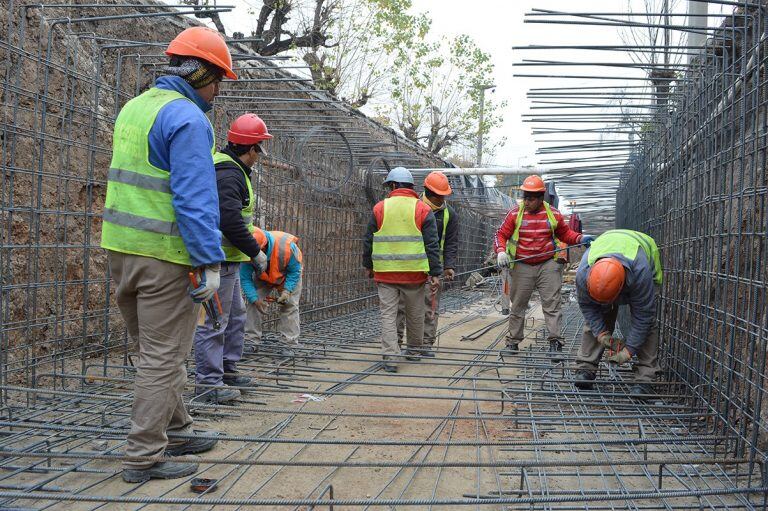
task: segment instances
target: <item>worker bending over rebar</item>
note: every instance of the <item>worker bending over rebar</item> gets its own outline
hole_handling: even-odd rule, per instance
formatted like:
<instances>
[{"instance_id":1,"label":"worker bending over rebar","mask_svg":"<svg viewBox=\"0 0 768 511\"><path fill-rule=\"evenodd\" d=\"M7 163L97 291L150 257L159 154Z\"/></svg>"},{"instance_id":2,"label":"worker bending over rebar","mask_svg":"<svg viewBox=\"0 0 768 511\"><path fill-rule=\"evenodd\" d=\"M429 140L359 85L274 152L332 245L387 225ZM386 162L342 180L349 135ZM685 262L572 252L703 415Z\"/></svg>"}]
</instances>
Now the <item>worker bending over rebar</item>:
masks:
<instances>
[{"instance_id":1,"label":"worker bending over rebar","mask_svg":"<svg viewBox=\"0 0 768 511\"><path fill-rule=\"evenodd\" d=\"M224 76L235 79L231 56L223 38L218 32L204 27L192 27L181 32L167 47L170 63L153 87L127 103L119 113L114 127L113 148L104 207L101 246L108 251L110 273L116 284L116 300L130 336L138 346L130 430L125 451L127 457L161 457L165 454L175 456L209 451L217 441L209 436L181 438L173 434L194 435L192 420L183 403L182 394L187 377L184 361L191 350L199 303L211 299L220 286L220 264L224 257L221 245L216 177L212 155L215 139L212 126L205 115L219 91L219 84ZM129 459L124 462L123 479L127 482L143 482L153 478L176 478L190 475L197 470L197 463ZM189 291L189 273L194 268L201 285Z\"/></svg>"},{"instance_id":2,"label":"worker bending over rebar","mask_svg":"<svg viewBox=\"0 0 768 511\"><path fill-rule=\"evenodd\" d=\"M531 175L525 179L522 186L523 200L509 211L494 238L494 248L497 255L497 265L501 268L509 268L510 311L508 333L505 340L506 346L502 353L511 355L517 352L524 336L525 312L534 289L539 291L547 331L550 351L556 354L562 351L561 318L562 265L557 262L557 238L568 244L590 243L595 237L580 234L570 229L559 211L544 201L545 185L539 175Z\"/></svg>"},{"instance_id":3,"label":"worker bending over rebar","mask_svg":"<svg viewBox=\"0 0 768 511\"><path fill-rule=\"evenodd\" d=\"M576 277L578 303L586 322L583 333L582 342L577 358L576 386L581 389L592 389L599 361L605 349L609 349L608 362L622 365L637 355L637 362L633 368L636 373L636 382L630 389L630 395L641 399L653 393L652 383L659 371L658 354L659 333L656 318L657 297L663 279L659 251L654 240L646 234L629 230L610 230L597 237L583 256ZM628 305L631 317L629 330L623 341L613 336L619 305Z\"/></svg>"},{"instance_id":4,"label":"worker bending over rebar","mask_svg":"<svg viewBox=\"0 0 768 511\"><path fill-rule=\"evenodd\" d=\"M243 264L240 269L243 290L248 303L245 336L249 342L260 343L262 339L262 330L263 315L267 313L268 302L275 301L279 307L278 331L280 336L279 349L282 356L295 356L294 349L300 347L300 319L299 304L302 288L302 274L303 256L298 244L298 238L292 234L279 231L266 231L256 227L252 235L266 254L267 265L261 266Z\"/></svg>"},{"instance_id":5,"label":"worker bending over rebar","mask_svg":"<svg viewBox=\"0 0 768 511\"><path fill-rule=\"evenodd\" d=\"M414 181L410 171L402 167L396 167L389 172L384 183L390 190L388 197L375 205L364 239L363 264L369 278L373 278L377 285L380 302L382 352L385 371L392 373L397 372L397 362L401 355L397 333L397 314L400 301L404 302L405 308L407 347L403 354L407 360L416 361L420 359L423 337L425 306L425 281L431 293L437 293L442 268L435 216L429 206L421 200L414 190Z\"/></svg>"},{"instance_id":6,"label":"worker bending over rebar","mask_svg":"<svg viewBox=\"0 0 768 511\"><path fill-rule=\"evenodd\" d=\"M453 193L447 178L442 172L434 171L427 175L424 181L424 192L421 197L422 201L429 206L435 216L440 253L440 259L444 269L443 276L445 281L452 281L455 275L459 242L459 219L455 210L444 199ZM422 355L426 357L435 357L433 349L436 342L439 312L439 304L442 287L441 285L434 294L430 289L425 289L425 307L422 350ZM401 346L405 335L406 322L405 317L405 301L401 299L398 311L397 323L398 341ZM430 285L428 281L425 285L429 288Z\"/></svg>"},{"instance_id":7,"label":"worker bending over rebar","mask_svg":"<svg viewBox=\"0 0 768 511\"><path fill-rule=\"evenodd\" d=\"M264 122L256 114L248 113L237 118L231 125L227 135L227 146L214 155L220 217L220 229L223 235L222 244L225 260L221 265L221 278L218 293L221 306L221 316L215 319L207 316L203 324L198 326L195 335L196 391L199 400L218 403L229 402L240 397L240 391L236 387L248 387L251 383L251 378L237 373L237 365L243 353L246 310L242 295L240 280L240 267L242 263L248 267L252 264L265 269L267 258L254 236L254 195L251 183L251 168L265 151L261 145L264 141L272 139Z\"/></svg>"}]
</instances>

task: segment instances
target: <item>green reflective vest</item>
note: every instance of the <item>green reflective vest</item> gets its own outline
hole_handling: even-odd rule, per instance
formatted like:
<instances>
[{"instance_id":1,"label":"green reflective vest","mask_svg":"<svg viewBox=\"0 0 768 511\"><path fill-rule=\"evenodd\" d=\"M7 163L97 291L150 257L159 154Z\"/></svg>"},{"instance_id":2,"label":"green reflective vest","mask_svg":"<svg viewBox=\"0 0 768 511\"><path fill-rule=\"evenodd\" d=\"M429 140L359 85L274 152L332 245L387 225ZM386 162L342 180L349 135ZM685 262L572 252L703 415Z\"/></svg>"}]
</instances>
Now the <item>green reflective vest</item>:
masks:
<instances>
[{"instance_id":1,"label":"green reflective vest","mask_svg":"<svg viewBox=\"0 0 768 511\"><path fill-rule=\"evenodd\" d=\"M374 272L429 272L429 264L423 240L422 233L418 228L415 221L415 213L419 199L412 197L395 196L385 199L383 205L383 219L380 229L374 233L372 254L373 268Z\"/></svg>"},{"instance_id":2,"label":"green reflective vest","mask_svg":"<svg viewBox=\"0 0 768 511\"><path fill-rule=\"evenodd\" d=\"M214 166L226 162L230 162L239 168L243 173L247 187L248 193L248 205L241 210L242 219L251 234L254 230L253 220L254 206L254 197L251 180L249 176L235 160L225 153L217 152L213 156ZM226 237L222 236L222 248L224 252L226 261L233 262L240 262L249 261L250 257L232 245Z\"/></svg>"},{"instance_id":3,"label":"green reflective vest","mask_svg":"<svg viewBox=\"0 0 768 511\"><path fill-rule=\"evenodd\" d=\"M443 218L442 234L441 238L440 249L440 257L441 263L444 263L444 250L447 228L450 216L449 210L446 204L444 209Z\"/></svg>"},{"instance_id":4,"label":"green reflective vest","mask_svg":"<svg viewBox=\"0 0 768 511\"><path fill-rule=\"evenodd\" d=\"M591 267L597 260L611 254L619 254L632 261L636 258L639 249L642 248L653 267L655 284L661 285L663 281L662 269L659 250L653 238L643 233L630 230L618 229L607 231L593 241L589 249L588 263Z\"/></svg>"},{"instance_id":5,"label":"green reflective vest","mask_svg":"<svg viewBox=\"0 0 768 511\"><path fill-rule=\"evenodd\" d=\"M521 228L525 211L523 201L518 202L519 208L514 231L512 236L507 243L506 250L509 255L511 260L514 261L518 244L520 229ZM556 250L557 244L555 235L555 231L557 227L557 221L553 213L549 204L545 201L543 204L551 229L553 245ZM557 259L559 253L555 252L553 255L553 259ZM510 265L510 270L514 265L513 261Z\"/></svg>"},{"instance_id":6,"label":"green reflective vest","mask_svg":"<svg viewBox=\"0 0 768 511\"><path fill-rule=\"evenodd\" d=\"M191 265L190 257L179 231L173 206L170 185L170 173L151 164L149 160L149 133L161 108L170 102L179 99L189 100L178 92L152 88L128 102L120 112L115 123L113 141L113 154L108 175L107 190L103 215L101 247L118 252L150 257L169 262L184 265Z\"/></svg>"}]
</instances>

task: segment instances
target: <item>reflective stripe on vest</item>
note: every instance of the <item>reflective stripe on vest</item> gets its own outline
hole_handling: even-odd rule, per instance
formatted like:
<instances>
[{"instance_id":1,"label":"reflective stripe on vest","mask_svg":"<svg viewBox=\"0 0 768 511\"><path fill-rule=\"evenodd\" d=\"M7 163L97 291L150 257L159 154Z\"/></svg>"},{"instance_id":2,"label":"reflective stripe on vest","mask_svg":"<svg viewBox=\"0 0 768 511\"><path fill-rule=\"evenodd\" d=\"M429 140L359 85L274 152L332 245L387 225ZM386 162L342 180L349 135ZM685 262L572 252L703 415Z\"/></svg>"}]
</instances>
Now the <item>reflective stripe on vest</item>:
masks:
<instances>
[{"instance_id":1,"label":"reflective stripe on vest","mask_svg":"<svg viewBox=\"0 0 768 511\"><path fill-rule=\"evenodd\" d=\"M276 286L282 285L285 280L285 272L291 258L291 251L290 244L298 242L298 237L286 232L278 231L270 231L272 238L272 242L271 251L268 255L268 265L266 271L259 276L260 280L264 281ZM303 261L303 256L297 244L297 260L301 265Z\"/></svg>"},{"instance_id":2,"label":"reflective stripe on vest","mask_svg":"<svg viewBox=\"0 0 768 511\"><path fill-rule=\"evenodd\" d=\"M396 196L385 199L383 203L383 217L380 229L374 233L372 256L374 272L429 272L429 264L421 231L417 226L414 218L419 198Z\"/></svg>"},{"instance_id":3,"label":"reflective stripe on vest","mask_svg":"<svg viewBox=\"0 0 768 511\"><path fill-rule=\"evenodd\" d=\"M172 202L169 171L158 168L150 163L148 137L159 111L167 104L175 100L191 101L178 92L152 88L130 101L121 110L115 123L113 141L113 154L108 174L107 191L104 207L101 244L103 248L123 253L145 256L182 265L191 265L190 258L179 231Z\"/></svg>"},{"instance_id":4,"label":"reflective stripe on vest","mask_svg":"<svg viewBox=\"0 0 768 511\"><path fill-rule=\"evenodd\" d=\"M233 158L226 154L221 152L216 152L213 157L214 165L218 165L222 163L231 163L241 170L247 186L248 196L248 205L241 210L242 219L248 230L252 234L254 230L253 220L254 204L254 197L251 180L246 172ZM226 261L233 262L240 262L249 261L250 257L232 245L226 237L222 235L222 248L225 254Z\"/></svg>"},{"instance_id":5,"label":"reflective stripe on vest","mask_svg":"<svg viewBox=\"0 0 768 511\"><path fill-rule=\"evenodd\" d=\"M520 229L522 225L524 213L525 213L523 201L518 201L518 205L519 209L517 214L516 223L512 237L507 242L506 250L509 255L511 260L514 261L518 244ZM545 201L543 204L550 226L553 244L553 248L557 248L557 244L556 240L555 231L557 227L557 221L553 213L549 204ZM557 259L557 253L553 253L553 259ZM513 261L510 265L510 270L514 265Z\"/></svg>"},{"instance_id":6,"label":"reflective stripe on vest","mask_svg":"<svg viewBox=\"0 0 768 511\"><path fill-rule=\"evenodd\" d=\"M637 257L638 250L642 248L652 266L654 274L654 281L657 285L661 285L663 281L663 274L658 247L652 237L640 232L622 229L607 231L593 241L589 249L588 263L591 267L599 258L614 254L619 254L632 261Z\"/></svg>"}]
</instances>

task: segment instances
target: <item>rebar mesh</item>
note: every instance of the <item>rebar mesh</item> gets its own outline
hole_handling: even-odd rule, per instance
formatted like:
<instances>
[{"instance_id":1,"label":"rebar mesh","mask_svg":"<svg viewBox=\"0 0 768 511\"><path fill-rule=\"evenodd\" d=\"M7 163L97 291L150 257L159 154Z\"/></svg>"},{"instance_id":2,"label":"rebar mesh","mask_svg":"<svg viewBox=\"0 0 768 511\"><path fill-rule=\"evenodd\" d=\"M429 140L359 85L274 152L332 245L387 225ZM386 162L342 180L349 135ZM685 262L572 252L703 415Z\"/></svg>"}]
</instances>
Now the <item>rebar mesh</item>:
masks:
<instances>
[{"instance_id":1,"label":"rebar mesh","mask_svg":"<svg viewBox=\"0 0 768 511\"><path fill-rule=\"evenodd\" d=\"M766 157L768 104L766 100L766 32L768 12L762 2L735 11L718 30L712 32L705 48L674 89L665 108L656 110L649 129L632 153L623 172L617 199L617 226L640 230L654 237L662 252L665 280L661 297L660 322L667 372L687 383L691 392L715 413L715 430L730 437L727 448L734 456L760 457L768 445L766 360L768 348L768 303L766 299L767 268Z\"/></svg>"},{"instance_id":2,"label":"rebar mesh","mask_svg":"<svg viewBox=\"0 0 768 511\"><path fill-rule=\"evenodd\" d=\"M57 386L57 374L73 363L83 369L95 359L105 361L110 351L130 348L113 298L105 251L99 248L101 221L114 120L124 103L150 86L168 60L163 52L169 40L194 21L179 14L193 11L150 2L120 2L116 0L97 3L55 1L44 5L23 1L6 1L0 9L0 58L3 64L0 106L2 156L2 245L0 249L1 286L0 383L36 386L42 374ZM261 161L253 175L259 226L296 233L305 256L303 310L307 321L368 307L375 290L361 269L362 237L374 202L383 196L380 176L374 176L370 169L385 166L430 167L443 166L447 163L353 110L336 99L283 70L272 60L253 54L244 44L230 43L241 81L224 83L211 115L219 144L223 143L228 123L247 110L262 114L276 138L269 146L271 156ZM464 227L458 271L479 267L491 236L491 227L478 210L455 203Z\"/></svg>"}]
</instances>

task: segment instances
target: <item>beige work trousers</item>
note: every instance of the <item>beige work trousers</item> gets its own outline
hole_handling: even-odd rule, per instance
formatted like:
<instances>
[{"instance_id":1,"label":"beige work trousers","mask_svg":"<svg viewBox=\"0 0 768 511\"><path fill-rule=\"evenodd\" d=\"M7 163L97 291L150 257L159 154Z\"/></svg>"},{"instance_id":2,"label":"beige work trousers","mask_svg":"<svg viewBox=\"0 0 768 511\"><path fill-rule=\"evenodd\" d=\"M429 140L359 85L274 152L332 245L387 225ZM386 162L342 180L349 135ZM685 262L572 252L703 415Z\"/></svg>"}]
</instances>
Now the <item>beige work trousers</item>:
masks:
<instances>
[{"instance_id":1,"label":"beige work trousers","mask_svg":"<svg viewBox=\"0 0 768 511\"><path fill-rule=\"evenodd\" d=\"M417 350L421 348L424 328L424 320L425 286L421 284L412 285L406 284L392 284L379 282L377 285L380 302L381 330L382 353L384 360L396 359L400 354L397 330L397 315L400 302L403 301L405 309L407 348Z\"/></svg>"},{"instance_id":2,"label":"beige work trousers","mask_svg":"<svg viewBox=\"0 0 768 511\"><path fill-rule=\"evenodd\" d=\"M509 271L510 306L509 323L509 330L506 341L508 345L519 343L524 339L525 313L533 291L538 290L541 300L542 310L549 339L561 339L561 307L562 265L550 258L545 262L537 264L516 263Z\"/></svg>"},{"instance_id":3,"label":"beige work trousers","mask_svg":"<svg viewBox=\"0 0 768 511\"><path fill-rule=\"evenodd\" d=\"M432 315L432 305L433 297L431 293L429 282L425 283L425 308L423 330L423 339L422 344L425 346L434 346L437 335L439 302L442 288L438 288L436 296L434 297L435 305L434 318ZM398 342L402 345L402 341L405 337L406 324L405 311L405 301L401 298L398 309L397 320L397 326Z\"/></svg>"},{"instance_id":4,"label":"beige work trousers","mask_svg":"<svg viewBox=\"0 0 768 511\"><path fill-rule=\"evenodd\" d=\"M658 325L655 320L648 335L636 354L637 362L633 366L636 381L643 383L652 383L660 371L658 360L658 350L659 334ZM605 347L598 343L596 335L585 325L583 330L582 341L576 360L577 369L596 372ZM613 305L604 315L604 320L609 331L614 332L619 306Z\"/></svg>"},{"instance_id":5,"label":"beige work trousers","mask_svg":"<svg viewBox=\"0 0 768 511\"><path fill-rule=\"evenodd\" d=\"M116 284L116 300L131 339L136 343L138 351L131 418L131 429L127 437L126 456L160 456L169 445L173 446L184 443L185 439L168 440L168 433L191 434L193 421L185 409L182 394L187 378L184 362L191 350L199 306L192 301L188 293L190 267L162 261L153 258L108 251L110 272ZM133 469L150 467L155 463L141 462L124 462L124 467Z\"/></svg>"},{"instance_id":6,"label":"beige work trousers","mask_svg":"<svg viewBox=\"0 0 768 511\"><path fill-rule=\"evenodd\" d=\"M302 289L302 279L301 276L289 299L285 304L279 305L278 331L281 337L281 342L290 345L294 345L298 343L300 335L300 313L299 306ZM245 339L251 342L260 342L263 334L263 315L254 304L247 304L246 312ZM255 284L258 294L259 300L265 299L275 287L257 278Z\"/></svg>"}]
</instances>

